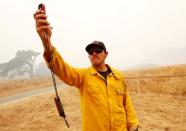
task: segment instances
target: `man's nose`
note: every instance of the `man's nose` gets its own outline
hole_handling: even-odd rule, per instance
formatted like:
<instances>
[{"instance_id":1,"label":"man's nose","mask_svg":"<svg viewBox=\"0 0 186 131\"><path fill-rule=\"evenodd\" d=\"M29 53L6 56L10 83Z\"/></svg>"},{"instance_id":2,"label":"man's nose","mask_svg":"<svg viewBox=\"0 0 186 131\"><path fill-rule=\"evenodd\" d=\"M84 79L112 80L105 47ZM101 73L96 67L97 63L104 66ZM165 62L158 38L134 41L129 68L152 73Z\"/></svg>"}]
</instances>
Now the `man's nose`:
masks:
<instances>
[{"instance_id":1,"label":"man's nose","mask_svg":"<svg viewBox=\"0 0 186 131\"><path fill-rule=\"evenodd\" d=\"M97 54L94 50L92 54L92 55L96 55Z\"/></svg>"}]
</instances>

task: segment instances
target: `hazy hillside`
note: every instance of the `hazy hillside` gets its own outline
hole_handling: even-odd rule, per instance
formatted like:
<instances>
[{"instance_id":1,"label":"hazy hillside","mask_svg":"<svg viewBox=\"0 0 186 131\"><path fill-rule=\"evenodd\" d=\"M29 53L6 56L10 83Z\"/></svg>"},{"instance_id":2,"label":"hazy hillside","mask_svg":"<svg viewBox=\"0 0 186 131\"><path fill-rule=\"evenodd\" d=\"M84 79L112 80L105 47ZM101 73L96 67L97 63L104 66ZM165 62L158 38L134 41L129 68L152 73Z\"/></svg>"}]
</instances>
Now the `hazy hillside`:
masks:
<instances>
[{"instance_id":1,"label":"hazy hillside","mask_svg":"<svg viewBox=\"0 0 186 131\"><path fill-rule=\"evenodd\" d=\"M186 63L186 47L182 48L161 48L155 52L151 52L153 53L149 54L148 58L147 56L146 59L142 60L144 61L142 62L155 63L159 65L170 65L181 64Z\"/></svg>"}]
</instances>

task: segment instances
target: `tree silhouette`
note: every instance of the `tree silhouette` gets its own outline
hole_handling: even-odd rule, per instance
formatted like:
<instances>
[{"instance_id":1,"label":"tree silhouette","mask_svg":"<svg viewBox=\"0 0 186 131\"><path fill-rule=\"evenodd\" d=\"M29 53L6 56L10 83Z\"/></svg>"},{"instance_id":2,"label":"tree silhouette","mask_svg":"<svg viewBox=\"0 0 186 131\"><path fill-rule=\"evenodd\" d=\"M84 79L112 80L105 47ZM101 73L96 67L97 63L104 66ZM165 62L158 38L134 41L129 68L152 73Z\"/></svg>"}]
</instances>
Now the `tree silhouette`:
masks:
<instances>
[{"instance_id":1,"label":"tree silhouette","mask_svg":"<svg viewBox=\"0 0 186 131\"><path fill-rule=\"evenodd\" d=\"M36 52L32 50L20 50L16 52L16 56L12 59L6 63L4 63L0 64L0 76L4 77L9 75L8 74L11 70L13 73L13 75L22 75L26 72L27 72L32 76L34 75L33 70L34 63L36 59L36 57L41 53ZM27 65L29 68L26 69L25 66ZM11 77L10 75L9 77Z\"/></svg>"}]
</instances>

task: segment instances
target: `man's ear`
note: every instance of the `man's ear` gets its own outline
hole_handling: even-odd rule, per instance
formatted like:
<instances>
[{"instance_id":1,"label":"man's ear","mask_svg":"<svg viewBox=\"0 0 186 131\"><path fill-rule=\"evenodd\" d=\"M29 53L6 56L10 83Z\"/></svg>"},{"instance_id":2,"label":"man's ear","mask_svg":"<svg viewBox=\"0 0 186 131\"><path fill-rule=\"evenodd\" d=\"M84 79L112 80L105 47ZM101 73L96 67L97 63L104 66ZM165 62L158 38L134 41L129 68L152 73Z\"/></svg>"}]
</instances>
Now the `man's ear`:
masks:
<instances>
[{"instance_id":1,"label":"man's ear","mask_svg":"<svg viewBox=\"0 0 186 131\"><path fill-rule=\"evenodd\" d=\"M108 54L108 51L105 51L106 56L104 57L106 58Z\"/></svg>"}]
</instances>

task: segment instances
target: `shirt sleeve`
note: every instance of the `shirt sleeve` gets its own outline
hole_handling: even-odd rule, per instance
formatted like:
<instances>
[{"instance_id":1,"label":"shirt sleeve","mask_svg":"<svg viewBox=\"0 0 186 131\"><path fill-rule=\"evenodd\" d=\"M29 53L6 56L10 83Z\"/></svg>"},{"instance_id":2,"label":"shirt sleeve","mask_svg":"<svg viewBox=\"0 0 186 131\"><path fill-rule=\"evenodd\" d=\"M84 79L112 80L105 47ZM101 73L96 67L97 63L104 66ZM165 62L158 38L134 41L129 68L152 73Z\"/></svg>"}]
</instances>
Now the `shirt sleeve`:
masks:
<instances>
[{"instance_id":1,"label":"shirt sleeve","mask_svg":"<svg viewBox=\"0 0 186 131\"><path fill-rule=\"evenodd\" d=\"M76 68L73 67L66 63L59 53L58 52L54 46L54 48L52 52L49 57L48 59L47 55L48 56L45 51L43 55L43 56L47 64L48 68L49 68L63 81L67 84L73 86L75 86L79 88L81 87L84 79L84 69Z\"/></svg>"},{"instance_id":2,"label":"shirt sleeve","mask_svg":"<svg viewBox=\"0 0 186 131\"><path fill-rule=\"evenodd\" d=\"M136 113L134 108L130 97L128 93L127 94L127 90L126 88L126 93L124 97L124 106L126 114L127 123L127 127L128 129L133 128L138 126L138 121ZM125 87L127 87L125 82L124 80Z\"/></svg>"}]
</instances>

